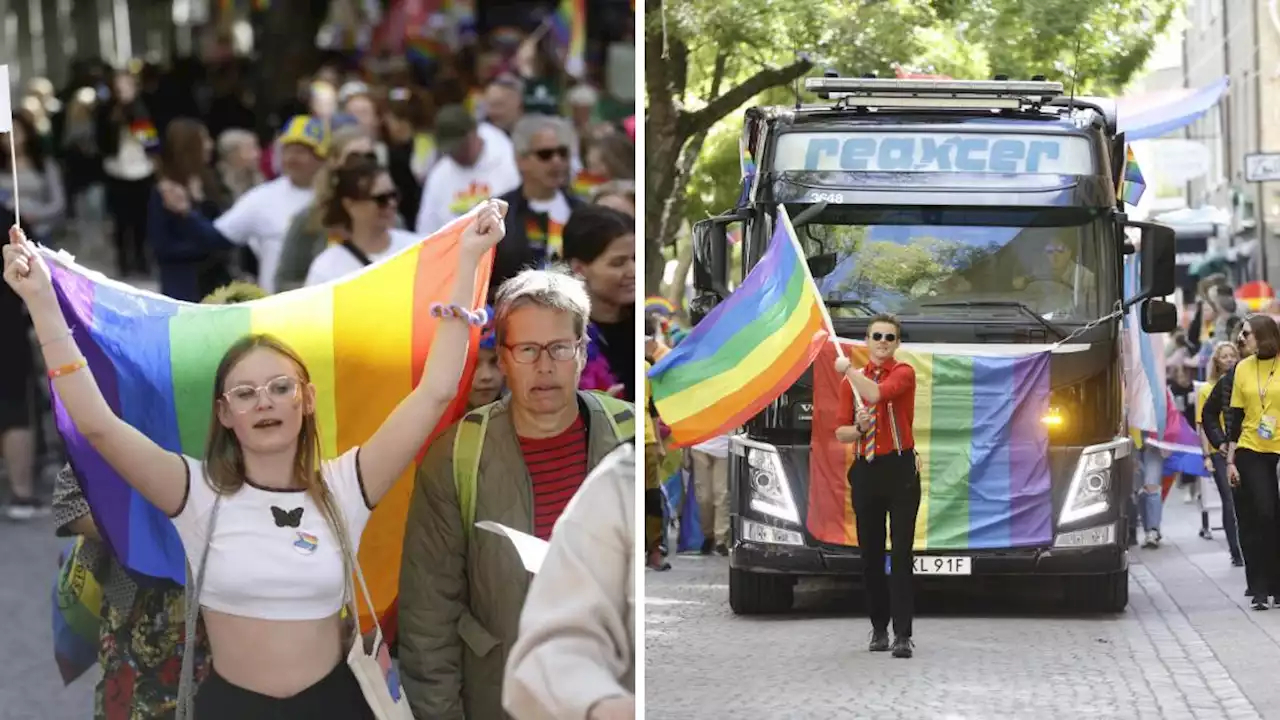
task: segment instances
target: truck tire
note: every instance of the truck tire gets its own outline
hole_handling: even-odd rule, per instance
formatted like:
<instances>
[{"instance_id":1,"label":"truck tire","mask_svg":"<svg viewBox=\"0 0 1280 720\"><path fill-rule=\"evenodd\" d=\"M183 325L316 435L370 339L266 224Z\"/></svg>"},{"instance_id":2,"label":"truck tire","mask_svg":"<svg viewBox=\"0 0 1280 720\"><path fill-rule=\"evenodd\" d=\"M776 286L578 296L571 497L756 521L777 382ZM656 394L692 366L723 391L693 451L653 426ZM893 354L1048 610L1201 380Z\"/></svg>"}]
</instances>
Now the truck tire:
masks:
<instances>
[{"instance_id":1,"label":"truck tire","mask_svg":"<svg viewBox=\"0 0 1280 720\"><path fill-rule=\"evenodd\" d=\"M1123 613L1129 601L1128 574L1127 570L1095 575L1068 576L1064 578L1067 604L1073 610L1095 613Z\"/></svg>"},{"instance_id":2,"label":"truck tire","mask_svg":"<svg viewBox=\"0 0 1280 720\"><path fill-rule=\"evenodd\" d=\"M731 568L730 572L729 593L730 607L736 615L776 614L791 611L794 599L794 578L784 575L757 573Z\"/></svg>"}]
</instances>

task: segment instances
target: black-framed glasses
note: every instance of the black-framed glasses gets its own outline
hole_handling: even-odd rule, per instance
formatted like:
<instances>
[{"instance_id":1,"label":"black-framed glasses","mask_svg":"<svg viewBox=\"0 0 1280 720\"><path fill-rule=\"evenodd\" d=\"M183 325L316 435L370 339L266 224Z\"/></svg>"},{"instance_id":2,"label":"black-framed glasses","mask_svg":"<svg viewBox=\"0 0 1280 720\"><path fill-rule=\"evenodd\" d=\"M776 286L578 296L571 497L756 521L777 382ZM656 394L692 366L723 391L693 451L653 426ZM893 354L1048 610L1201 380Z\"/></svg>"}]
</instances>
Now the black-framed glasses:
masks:
<instances>
[{"instance_id":1,"label":"black-framed glasses","mask_svg":"<svg viewBox=\"0 0 1280 720\"><path fill-rule=\"evenodd\" d=\"M510 354L513 360L519 364L534 364L545 352L553 361L560 362L568 361L576 357L581 345L581 341L565 341L561 340L546 344L530 343L504 344L503 346Z\"/></svg>"},{"instance_id":2,"label":"black-framed glasses","mask_svg":"<svg viewBox=\"0 0 1280 720\"><path fill-rule=\"evenodd\" d=\"M544 162L548 162L557 157L563 160L568 160L570 153L568 146L559 146L554 148L546 148L535 150L531 150L529 154Z\"/></svg>"},{"instance_id":3,"label":"black-framed glasses","mask_svg":"<svg viewBox=\"0 0 1280 720\"><path fill-rule=\"evenodd\" d=\"M880 341L893 342L897 341L897 335L893 333L885 333L875 332L871 334L871 340L878 342Z\"/></svg>"}]
</instances>

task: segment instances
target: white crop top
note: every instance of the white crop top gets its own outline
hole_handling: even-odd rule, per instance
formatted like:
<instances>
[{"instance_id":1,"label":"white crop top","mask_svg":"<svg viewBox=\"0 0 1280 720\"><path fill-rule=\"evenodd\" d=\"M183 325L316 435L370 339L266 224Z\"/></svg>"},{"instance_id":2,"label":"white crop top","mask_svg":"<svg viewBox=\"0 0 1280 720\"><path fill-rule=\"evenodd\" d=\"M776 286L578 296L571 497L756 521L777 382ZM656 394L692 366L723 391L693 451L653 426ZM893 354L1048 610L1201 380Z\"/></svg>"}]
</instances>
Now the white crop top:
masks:
<instances>
[{"instance_id":1,"label":"white crop top","mask_svg":"<svg viewBox=\"0 0 1280 720\"><path fill-rule=\"evenodd\" d=\"M314 620L331 616L342 607L345 588L344 564L340 543L309 494L303 490L266 489L246 482L238 492L222 497L199 602L201 606L232 615L269 620ZM217 495L204 476L202 461L183 455L188 469L188 494L183 506L173 520L192 568L193 577L198 575L210 517ZM345 519L348 535L358 551L361 535L370 515L357 465L358 447L337 458L322 462L321 473Z\"/></svg>"}]
</instances>

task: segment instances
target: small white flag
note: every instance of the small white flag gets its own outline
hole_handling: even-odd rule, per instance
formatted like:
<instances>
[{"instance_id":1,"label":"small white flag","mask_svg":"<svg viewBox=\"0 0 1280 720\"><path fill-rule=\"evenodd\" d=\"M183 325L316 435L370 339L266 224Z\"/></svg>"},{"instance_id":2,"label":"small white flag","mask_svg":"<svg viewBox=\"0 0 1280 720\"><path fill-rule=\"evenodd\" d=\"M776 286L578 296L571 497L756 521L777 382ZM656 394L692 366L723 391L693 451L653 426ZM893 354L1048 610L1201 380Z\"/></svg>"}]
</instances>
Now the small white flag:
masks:
<instances>
[{"instance_id":1,"label":"small white flag","mask_svg":"<svg viewBox=\"0 0 1280 720\"><path fill-rule=\"evenodd\" d=\"M514 545L526 569L530 572L536 574L540 568L549 548L548 542L501 524L490 521L476 522L476 527L501 535L505 535Z\"/></svg>"},{"instance_id":2,"label":"small white flag","mask_svg":"<svg viewBox=\"0 0 1280 720\"><path fill-rule=\"evenodd\" d=\"M12 106L10 96L10 79L8 64L0 66L0 133L8 133L12 131Z\"/></svg>"}]
</instances>

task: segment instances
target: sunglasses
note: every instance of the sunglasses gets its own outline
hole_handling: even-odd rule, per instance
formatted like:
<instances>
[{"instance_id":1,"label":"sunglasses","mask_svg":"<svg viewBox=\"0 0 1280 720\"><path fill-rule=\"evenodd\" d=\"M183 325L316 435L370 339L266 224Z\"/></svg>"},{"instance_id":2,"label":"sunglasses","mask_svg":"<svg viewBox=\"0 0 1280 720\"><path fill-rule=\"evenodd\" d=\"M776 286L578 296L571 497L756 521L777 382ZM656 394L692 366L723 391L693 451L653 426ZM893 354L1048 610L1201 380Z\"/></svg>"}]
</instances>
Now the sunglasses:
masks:
<instances>
[{"instance_id":1,"label":"sunglasses","mask_svg":"<svg viewBox=\"0 0 1280 720\"><path fill-rule=\"evenodd\" d=\"M897 339L897 335L893 333L885 333L875 332L870 336L873 341L880 342L878 341L895 342Z\"/></svg>"},{"instance_id":2,"label":"sunglasses","mask_svg":"<svg viewBox=\"0 0 1280 720\"><path fill-rule=\"evenodd\" d=\"M398 191L394 190L369 196L368 200L375 202L380 209L384 209L394 203L398 203L399 197Z\"/></svg>"},{"instance_id":3,"label":"sunglasses","mask_svg":"<svg viewBox=\"0 0 1280 720\"><path fill-rule=\"evenodd\" d=\"M570 153L568 146L560 146L555 148L547 148L535 150L531 150L529 154L544 162L548 162L557 157L563 160L568 160Z\"/></svg>"}]
</instances>

